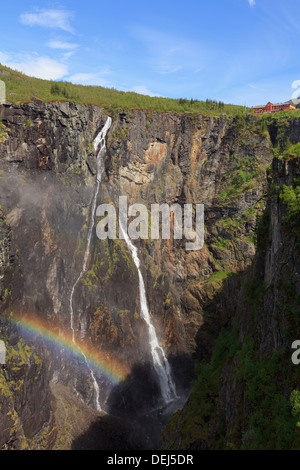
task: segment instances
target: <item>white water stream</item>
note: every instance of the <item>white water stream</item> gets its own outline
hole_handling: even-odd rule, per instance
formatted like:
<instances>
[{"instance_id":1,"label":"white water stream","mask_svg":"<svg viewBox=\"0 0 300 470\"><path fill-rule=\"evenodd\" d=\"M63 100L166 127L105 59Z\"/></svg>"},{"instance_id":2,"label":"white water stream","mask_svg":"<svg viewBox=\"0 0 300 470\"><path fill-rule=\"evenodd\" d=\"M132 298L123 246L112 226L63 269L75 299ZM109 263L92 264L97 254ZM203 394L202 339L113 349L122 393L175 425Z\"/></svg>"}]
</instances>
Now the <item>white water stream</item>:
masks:
<instances>
[{"instance_id":1,"label":"white water stream","mask_svg":"<svg viewBox=\"0 0 300 470\"><path fill-rule=\"evenodd\" d=\"M106 150L106 136L112 122L112 118L108 117L103 128L97 136L93 143L95 151L97 152L97 185L93 199L90 217L90 221L87 238L87 242L84 257L82 269L72 288L70 296L70 324L72 332L72 340L75 345L74 313L73 306L73 299L75 290L77 285L86 271L88 259L90 251L90 247L94 224L97 200L104 171L104 161L103 157ZM93 383L96 397L96 407L98 411L101 411L99 387L92 370L89 366L85 354L81 351L82 354L89 369Z\"/></svg>"},{"instance_id":2,"label":"white water stream","mask_svg":"<svg viewBox=\"0 0 300 470\"><path fill-rule=\"evenodd\" d=\"M133 260L138 270L139 282L140 300L141 316L147 324L148 329L150 350L152 356L153 366L159 380L162 397L166 404L177 398L176 389L171 373L171 369L163 349L159 344L155 329L152 323L148 308L144 282L140 268L140 262L137 249L132 243L129 237L120 223L120 228L124 239L132 255ZM96 210L97 199L104 171L104 161L103 157L106 150L106 136L112 122L109 116L103 128L94 141L94 148L97 152L97 185L93 199L86 247L82 269L72 288L70 296L70 319L73 343L75 344L74 314L73 305L73 298L76 287L86 271L90 248ZM89 369L93 383L96 397L96 409L101 412L101 406L99 400L99 388L93 372L90 368L85 354L81 352Z\"/></svg>"},{"instance_id":3,"label":"white water stream","mask_svg":"<svg viewBox=\"0 0 300 470\"><path fill-rule=\"evenodd\" d=\"M158 377L162 396L165 402L168 403L178 398L174 382L172 378L170 366L163 349L159 344L155 329L152 323L148 308L143 277L140 268L140 261L138 255L138 251L131 241L128 235L124 230L120 220L119 222L120 226L120 230L127 245L131 252L133 260L137 268L138 272L139 280L140 302L141 316L147 324L149 337L149 342L154 368Z\"/></svg>"}]
</instances>

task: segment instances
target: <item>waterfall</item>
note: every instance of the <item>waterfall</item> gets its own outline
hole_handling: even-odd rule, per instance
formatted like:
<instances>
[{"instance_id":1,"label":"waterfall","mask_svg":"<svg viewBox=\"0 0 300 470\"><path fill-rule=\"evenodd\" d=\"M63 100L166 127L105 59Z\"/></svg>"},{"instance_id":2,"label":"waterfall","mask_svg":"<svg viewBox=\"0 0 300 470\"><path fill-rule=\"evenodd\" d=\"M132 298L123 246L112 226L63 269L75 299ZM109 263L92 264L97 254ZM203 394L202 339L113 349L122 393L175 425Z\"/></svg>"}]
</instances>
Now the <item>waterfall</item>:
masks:
<instances>
[{"instance_id":1,"label":"waterfall","mask_svg":"<svg viewBox=\"0 0 300 470\"><path fill-rule=\"evenodd\" d=\"M140 261L137 248L133 245L128 235L123 228L120 220L119 222L120 230L125 241L131 252L133 260L137 268L139 280L140 304L141 316L147 324L149 337L149 342L154 369L158 377L162 396L165 402L168 403L177 398L176 390L174 382L172 378L170 365L163 349L159 344L155 329L151 321L147 303L145 287L143 277L140 268Z\"/></svg>"},{"instance_id":2,"label":"waterfall","mask_svg":"<svg viewBox=\"0 0 300 470\"><path fill-rule=\"evenodd\" d=\"M72 288L70 296L70 323L72 334L72 340L75 345L74 313L73 306L73 299L75 290L77 285L86 271L88 259L90 251L90 247L94 224L97 200L104 171L104 162L103 157L106 150L106 136L112 122L112 118L108 117L104 126L95 139L93 143L95 152L97 152L97 185L93 199L87 238L87 242L84 257L82 269ZM101 406L99 400L99 387L92 370L89 366L85 354L81 351L91 375L96 396L96 407L98 411L101 411Z\"/></svg>"}]
</instances>

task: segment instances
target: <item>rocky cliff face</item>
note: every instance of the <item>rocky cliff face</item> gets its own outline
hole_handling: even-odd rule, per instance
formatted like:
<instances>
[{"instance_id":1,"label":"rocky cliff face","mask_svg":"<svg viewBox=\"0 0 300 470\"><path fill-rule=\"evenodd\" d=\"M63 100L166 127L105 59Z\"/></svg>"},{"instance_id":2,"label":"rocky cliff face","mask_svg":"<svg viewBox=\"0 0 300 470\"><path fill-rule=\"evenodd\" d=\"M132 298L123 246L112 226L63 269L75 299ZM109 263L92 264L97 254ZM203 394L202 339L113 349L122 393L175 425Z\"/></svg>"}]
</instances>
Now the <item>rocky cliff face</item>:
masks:
<instances>
[{"instance_id":1,"label":"rocky cliff face","mask_svg":"<svg viewBox=\"0 0 300 470\"><path fill-rule=\"evenodd\" d=\"M6 322L7 318L17 313L35 315L51 323L58 316L62 325L69 322L67 296L78 265L72 272L72 264L81 261L75 257L78 234L84 222L93 190L93 176L87 164L95 165L94 158L89 151L89 145L105 121L105 117L98 108L87 108L68 104L48 105L27 104L20 106L1 106L1 117L9 136L1 143L1 204L6 215L1 217L1 333L7 345L7 364L2 369L1 380L1 445L8 448L47 447L52 445L55 434L54 401L48 385L56 369L62 367L60 358L48 352L47 346L33 337L24 338L18 327ZM80 196L78 188L84 179L87 183ZM73 177L74 185L69 184Z\"/></svg>"},{"instance_id":2,"label":"rocky cliff face","mask_svg":"<svg viewBox=\"0 0 300 470\"><path fill-rule=\"evenodd\" d=\"M211 118L139 111L125 111L113 116L113 123L107 137L107 152L105 162L105 177L102 182L98 203L112 202L117 206L119 195L127 196L129 204L143 203L150 209L152 203L205 204L205 244L202 250L186 252L184 240L137 240L149 306L159 340L169 359L178 391L184 396L188 391L190 379L194 376L192 355L207 359L211 357L212 339L229 320L233 307L229 297L224 294L224 285L236 289L236 274L251 268L255 254L255 233L258 217L264 210L267 187L266 170L271 164L274 144L289 137L294 144L300 135L297 119L286 126L262 128L255 118ZM9 361L0 374L3 400L0 439L1 447L52 448L56 439L59 420L55 412L60 401L50 391L50 382L67 387L95 409L95 391L91 377L82 360L71 360L64 350L54 349L36 333L25 337L19 324L7 320L12 314L36 316L58 332L70 330L70 293L82 267L90 216L90 208L96 182L96 159L92 144L107 119L100 108L67 103L33 104L0 106L0 117L5 128L0 144L0 201L3 212L0 219L0 244L1 332L7 343ZM98 240L94 230L87 270L76 287L73 300L75 335L104 352L107 361L117 360L130 374L115 388L97 371L101 402L109 412L126 417L146 413L156 405L159 392L151 364L147 330L140 316L138 274L125 243L120 240ZM278 315L274 310L261 347L282 344L281 332L274 337L274 324ZM269 257L269 274L277 261L278 251L274 248ZM267 282L274 284L270 273ZM247 324L246 315L240 322ZM277 236L277 247L282 243Z\"/></svg>"},{"instance_id":3,"label":"rocky cliff face","mask_svg":"<svg viewBox=\"0 0 300 470\"><path fill-rule=\"evenodd\" d=\"M299 338L299 204L294 199L299 183L299 158L287 161L274 159L269 176L269 190L266 209L260 220L257 231L257 253L251 267L238 277L229 279L218 296L226 306L227 323L215 342L212 338L209 361L199 364L197 382L185 408L174 416L165 430L161 445L166 448L223 449L293 449L299 448L299 433L296 424L299 418L299 410L295 404L299 393L299 369L292 361L292 343ZM212 317L204 328L210 333L209 322L216 319L216 301L208 308ZM204 334L203 330L198 336L199 342ZM203 359L200 351L199 357Z\"/></svg>"}]
</instances>

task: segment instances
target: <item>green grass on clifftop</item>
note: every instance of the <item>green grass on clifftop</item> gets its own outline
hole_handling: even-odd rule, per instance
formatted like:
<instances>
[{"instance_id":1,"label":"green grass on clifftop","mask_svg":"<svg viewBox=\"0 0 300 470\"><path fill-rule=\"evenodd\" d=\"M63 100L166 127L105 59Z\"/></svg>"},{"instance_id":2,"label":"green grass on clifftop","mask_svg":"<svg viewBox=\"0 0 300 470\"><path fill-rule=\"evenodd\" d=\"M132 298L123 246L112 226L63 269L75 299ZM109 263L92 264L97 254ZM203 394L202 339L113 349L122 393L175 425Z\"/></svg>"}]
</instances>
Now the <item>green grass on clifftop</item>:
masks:
<instances>
[{"instance_id":1,"label":"green grass on clifftop","mask_svg":"<svg viewBox=\"0 0 300 470\"><path fill-rule=\"evenodd\" d=\"M242 106L232 105L210 100L203 101L183 98L177 99L173 99L161 97L152 97L132 92L127 92L96 86L89 86L77 85L67 82L58 82L30 77L0 64L0 79L6 83L6 98L8 103L19 103L28 102L35 98L47 102L51 101L64 100L85 104L93 104L101 107L108 112L112 112L121 109L142 109L153 110L163 112L185 112L216 116L225 113L233 115L240 115L249 113L251 110Z\"/></svg>"}]
</instances>

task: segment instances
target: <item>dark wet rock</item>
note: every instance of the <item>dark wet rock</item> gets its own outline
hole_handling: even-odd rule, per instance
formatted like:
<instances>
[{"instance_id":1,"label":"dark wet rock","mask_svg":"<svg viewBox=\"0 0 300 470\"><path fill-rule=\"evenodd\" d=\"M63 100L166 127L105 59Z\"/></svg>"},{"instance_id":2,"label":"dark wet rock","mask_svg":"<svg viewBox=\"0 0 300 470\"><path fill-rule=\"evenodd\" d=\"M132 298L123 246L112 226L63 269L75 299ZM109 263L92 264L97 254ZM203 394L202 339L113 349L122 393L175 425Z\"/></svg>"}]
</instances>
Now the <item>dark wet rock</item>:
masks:
<instances>
[{"instance_id":1,"label":"dark wet rock","mask_svg":"<svg viewBox=\"0 0 300 470\"><path fill-rule=\"evenodd\" d=\"M3 209L0 215L0 273L1 305L0 328L3 335L7 334L9 350L23 361L18 371L14 371L15 361L10 360L2 382L10 387L0 412L3 419L2 446L14 447L22 444L10 443L8 432L12 425L7 422L7 410L12 408L16 421L18 439L24 446L51 447L55 438L55 401L48 386L53 377L60 383L72 387L88 405L95 407L95 393L90 375L81 357L74 361L61 349L54 349L36 335L26 335L16 326L12 327L4 320L13 312L28 313L41 319L58 332L62 329L70 332L70 292L82 269L92 200L96 185L96 157L91 144L107 118L100 108L70 103L48 103L34 102L20 105L4 105L0 107L0 119L7 129L8 138L0 144L0 203ZM224 115L218 118L125 110L116 114L107 137L107 153L105 159L105 173L99 193L98 204L112 202L118 207L118 195L127 196L129 204L140 202L150 208L153 203L205 203L205 245L201 251L189 252L185 251L185 240L137 241L150 310L159 340L170 360L175 381L179 390L187 392L193 373L192 355L199 352L199 333L204 323L204 311L218 293L231 273L242 272L250 266L255 255L254 234L259 213L263 210L267 183L266 170L272 160L272 142L256 130L251 117L240 122ZM87 270L78 283L73 297L75 330L78 337L102 351L106 361L118 361L125 372L118 394L99 370L95 370L102 404L116 402L115 397L125 396L128 406L124 413L130 414L135 396L146 396L142 407L152 406L157 385L151 374L145 379L143 367L150 359L147 328L141 319L137 271L125 243L120 240L98 240L94 230ZM218 325L226 324L227 314L220 300ZM141 366L131 382L125 374L137 365ZM202 346L208 356L210 348L209 336L204 336ZM103 422L96 426L102 431ZM23 336L21 349L17 346Z\"/></svg>"}]
</instances>

